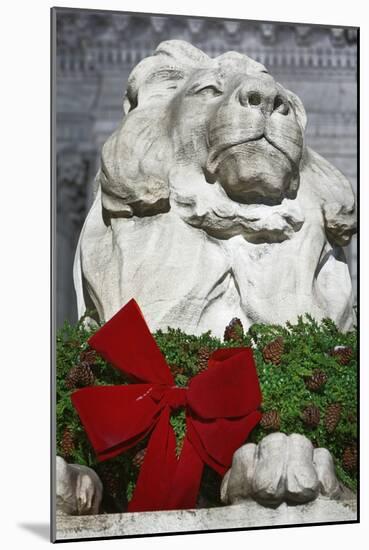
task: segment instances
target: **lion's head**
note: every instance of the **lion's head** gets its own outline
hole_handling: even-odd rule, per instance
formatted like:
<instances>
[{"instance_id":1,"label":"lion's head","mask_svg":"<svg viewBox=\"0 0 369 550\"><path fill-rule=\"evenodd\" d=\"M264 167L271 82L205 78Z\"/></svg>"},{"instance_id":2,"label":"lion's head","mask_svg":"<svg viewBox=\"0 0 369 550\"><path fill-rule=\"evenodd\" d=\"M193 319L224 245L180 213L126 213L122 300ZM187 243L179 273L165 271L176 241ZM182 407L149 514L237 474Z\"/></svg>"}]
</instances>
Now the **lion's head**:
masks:
<instances>
[{"instance_id":1,"label":"lion's head","mask_svg":"<svg viewBox=\"0 0 369 550\"><path fill-rule=\"evenodd\" d=\"M103 207L108 215L125 217L154 215L175 208L185 221L218 237L227 238L239 233L252 242L284 240L300 229L304 221L304 214L296 198L303 169L306 177L314 181L313 166L322 173L319 157L304 148L305 111L300 99L275 81L264 66L239 53L229 52L213 59L186 42L174 40L161 43L153 55L140 62L130 74L124 102L125 117L120 127L108 140L103 149L100 177ZM347 241L354 230L354 203L351 190L349 204L336 194L335 206L329 205L330 226L334 226L337 214L341 217L343 208L348 232L344 233ZM332 197L332 189L326 189L326 162L318 192L322 212ZM349 189L351 185L332 168L328 186Z\"/></svg>"},{"instance_id":2,"label":"lion's head","mask_svg":"<svg viewBox=\"0 0 369 550\"><path fill-rule=\"evenodd\" d=\"M355 230L355 202L350 183L328 162L304 145L305 112L300 99L275 81L262 65L241 54L232 51L213 59L182 40L161 43L154 54L140 62L130 75L124 101L125 116L120 126L104 145L96 198L83 228L77 251L74 271L80 314L87 308L96 307L100 319L109 319L133 295L148 313L153 328L178 327L192 334L212 329L219 336L230 317L238 316L247 327L254 322L283 322L307 311L318 318L330 316L343 328L352 326L351 280L340 245L346 245Z\"/></svg>"}]
</instances>

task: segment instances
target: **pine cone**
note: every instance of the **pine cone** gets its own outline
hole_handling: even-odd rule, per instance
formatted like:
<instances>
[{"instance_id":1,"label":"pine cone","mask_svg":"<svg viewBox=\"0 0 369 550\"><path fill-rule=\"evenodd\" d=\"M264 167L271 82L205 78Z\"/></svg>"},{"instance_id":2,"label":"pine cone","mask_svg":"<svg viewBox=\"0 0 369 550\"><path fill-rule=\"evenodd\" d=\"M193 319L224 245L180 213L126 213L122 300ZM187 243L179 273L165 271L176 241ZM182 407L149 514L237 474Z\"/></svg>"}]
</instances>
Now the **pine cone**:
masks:
<instances>
[{"instance_id":1,"label":"pine cone","mask_svg":"<svg viewBox=\"0 0 369 550\"><path fill-rule=\"evenodd\" d=\"M94 375L90 366L87 362L84 362L71 368L65 380L66 386L70 390L75 388L88 386L93 384L95 380Z\"/></svg>"},{"instance_id":2,"label":"pine cone","mask_svg":"<svg viewBox=\"0 0 369 550\"><path fill-rule=\"evenodd\" d=\"M89 349L82 351L80 355L80 362L83 363L88 363L89 365L93 365L96 361L97 357L97 353L92 349Z\"/></svg>"},{"instance_id":3,"label":"pine cone","mask_svg":"<svg viewBox=\"0 0 369 550\"><path fill-rule=\"evenodd\" d=\"M314 369L311 376L305 379L305 383L307 388L311 391L317 391L323 386L324 386L327 381L328 378L325 372L319 369Z\"/></svg>"},{"instance_id":4,"label":"pine cone","mask_svg":"<svg viewBox=\"0 0 369 550\"><path fill-rule=\"evenodd\" d=\"M266 362L270 362L275 365L279 365L281 360L282 355L284 350L284 341L281 335L274 340L270 342L266 345L262 351L263 357Z\"/></svg>"},{"instance_id":5,"label":"pine cone","mask_svg":"<svg viewBox=\"0 0 369 550\"><path fill-rule=\"evenodd\" d=\"M308 405L303 411L302 418L304 423L309 427L315 427L319 424L320 418L320 411L318 407L314 405Z\"/></svg>"},{"instance_id":6,"label":"pine cone","mask_svg":"<svg viewBox=\"0 0 369 550\"><path fill-rule=\"evenodd\" d=\"M145 458L146 454L147 448L143 448L137 452L133 458L132 462L134 465L135 466L140 469L141 468Z\"/></svg>"},{"instance_id":7,"label":"pine cone","mask_svg":"<svg viewBox=\"0 0 369 550\"><path fill-rule=\"evenodd\" d=\"M350 445L345 448L343 452L342 459L342 463L345 470L349 472L353 472L356 471L357 467L357 449L356 445Z\"/></svg>"},{"instance_id":8,"label":"pine cone","mask_svg":"<svg viewBox=\"0 0 369 550\"><path fill-rule=\"evenodd\" d=\"M242 339L244 334L243 326L242 323L239 318L233 318L230 322L226 327L224 333L224 341L237 341Z\"/></svg>"},{"instance_id":9,"label":"pine cone","mask_svg":"<svg viewBox=\"0 0 369 550\"><path fill-rule=\"evenodd\" d=\"M330 353L336 360L339 364L343 365L347 365L350 361L352 357L353 351L352 353L352 348L348 346L336 346Z\"/></svg>"},{"instance_id":10,"label":"pine cone","mask_svg":"<svg viewBox=\"0 0 369 550\"><path fill-rule=\"evenodd\" d=\"M266 430L269 430L278 431L280 427L280 416L277 410L272 410L266 412L262 414L262 417L260 421L260 426Z\"/></svg>"},{"instance_id":11,"label":"pine cone","mask_svg":"<svg viewBox=\"0 0 369 550\"><path fill-rule=\"evenodd\" d=\"M61 443L60 445L62 454L66 459L70 458L73 453L75 449L75 439L73 431L69 428L65 428L64 432L63 433Z\"/></svg>"},{"instance_id":12,"label":"pine cone","mask_svg":"<svg viewBox=\"0 0 369 550\"><path fill-rule=\"evenodd\" d=\"M178 375L179 374L183 374L184 370L183 367L181 367L175 364L171 364L173 365L169 365L170 367L171 372L174 377Z\"/></svg>"},{"instance_id":13,"label":"pine cone","mask_svg":"<svg viewBox=\"0 0 369 550\"><path fill-rule=\"evenodd\" d=\"M79 365L79 385L82 387L88 386L94 384L95 378L92 370L90 366L87 362L84 362Z\"/></svg>"},{"instance_id":14,"label":"pine cone","mask_svg":"<svg viewBox=\"0 0 369 550\"><path fill-rule=\"evenodd\" d=\"M208 360L211 354L211 351L206 347L201 347L198 352L198 363L197 368L198 366L198 372L202 372L206 370L208 367Z\"/></svg>"},{"instance_id":15,"label":"pine cone","mask_svg":"<svg viewBox=\"0 0 369 550\"><path fill-rule=\"evenodd\" d=\"M104 488L104 492L108 493L111 497L116 498L119 494L121 489L121 485L118 473L116 469L111 465L106 464L101 470L100 475Z\"/></svg>"},{"instance_id":16,"label":"pine cone","mask_svg":"<svg viewBox=\"0 0 369 550\"><path fill-rule=\"evenodd\" d=\"M66 387L70 390L75 388L78 387L79 377L79 366L77 365L73 367L72 367L68 373L65 379L65 383Z\"/></svg>"},{"instance_id":17,"label":"pine cone","mask_svg":"<svg viewBox=\"0 0 369 550\"><path fill-rule=\"evenodd\" d=\"M328 433L332 433L335 429L339 421L341 416L342 406L338 403L334 403L329 405L326 409L325 414L325 421L324 421L326 429Z\"/></svg>"}]
</instances>

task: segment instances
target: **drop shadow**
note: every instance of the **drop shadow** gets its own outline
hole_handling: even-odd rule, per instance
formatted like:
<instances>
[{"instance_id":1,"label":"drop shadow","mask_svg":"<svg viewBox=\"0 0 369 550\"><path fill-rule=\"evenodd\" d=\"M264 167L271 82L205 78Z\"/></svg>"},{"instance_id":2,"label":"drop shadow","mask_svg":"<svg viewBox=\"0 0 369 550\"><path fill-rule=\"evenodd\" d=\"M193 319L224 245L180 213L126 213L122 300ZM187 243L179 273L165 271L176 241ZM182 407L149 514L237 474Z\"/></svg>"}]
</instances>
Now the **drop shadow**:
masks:
<instances>
[{"instance_id":1,"label":"drop shadow","mask_svg":"<svg viewBox=\"0 0 369 550\"><path fill-rule=\"evenodd\" d=\"M19 523L18 526L19 527L34 534L40 538L49 542L50 540L50 527L48 523Z\"/></svg>"}]
</instances>

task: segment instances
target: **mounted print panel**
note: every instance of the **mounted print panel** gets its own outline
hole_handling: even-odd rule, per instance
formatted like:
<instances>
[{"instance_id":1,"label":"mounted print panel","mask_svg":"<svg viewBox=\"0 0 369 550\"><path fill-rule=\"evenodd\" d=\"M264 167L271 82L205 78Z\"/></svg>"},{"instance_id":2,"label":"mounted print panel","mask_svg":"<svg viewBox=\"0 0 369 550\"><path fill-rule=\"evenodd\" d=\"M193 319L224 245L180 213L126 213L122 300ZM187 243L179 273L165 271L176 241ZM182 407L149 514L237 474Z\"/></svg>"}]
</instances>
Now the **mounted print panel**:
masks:
<instances>
[{"instance_id":1,"label":"mounted print panel","mask_svg":"<svg viewBox=\"0 0 369 550\"><path fill-rule=\"evenodd\" d=\"M357 521L358 420L357 341L357 73L358 28L56 8L52 9L53 65L53 211L55 224L54 317L52 504L53 540L60 541Z\"/></svg>"}]
</instances>

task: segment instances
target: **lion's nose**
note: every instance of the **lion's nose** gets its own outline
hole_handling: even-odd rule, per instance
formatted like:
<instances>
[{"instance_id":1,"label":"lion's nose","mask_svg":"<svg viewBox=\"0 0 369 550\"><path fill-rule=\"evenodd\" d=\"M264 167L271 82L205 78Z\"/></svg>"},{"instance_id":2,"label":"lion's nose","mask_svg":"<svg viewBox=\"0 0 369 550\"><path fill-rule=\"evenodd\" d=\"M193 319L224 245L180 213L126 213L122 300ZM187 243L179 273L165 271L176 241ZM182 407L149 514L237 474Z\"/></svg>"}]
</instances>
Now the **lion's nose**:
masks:
<instances>
[{"instance_id":1,"label":"lion's nose","mask_svg":"<svg viewBox=\"0 0 369 550\"><path fill-rule=\"evenodd\" d=\"M287 115L289 111L289 106L288 101L285 95L274 87L269 86L254 82L247 82L239 88L237 96L240 103L243 107L260 109L264 115L270 115L276 112L285 115Z\"/></svg>"}]
</instances>

